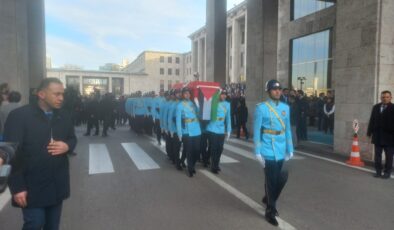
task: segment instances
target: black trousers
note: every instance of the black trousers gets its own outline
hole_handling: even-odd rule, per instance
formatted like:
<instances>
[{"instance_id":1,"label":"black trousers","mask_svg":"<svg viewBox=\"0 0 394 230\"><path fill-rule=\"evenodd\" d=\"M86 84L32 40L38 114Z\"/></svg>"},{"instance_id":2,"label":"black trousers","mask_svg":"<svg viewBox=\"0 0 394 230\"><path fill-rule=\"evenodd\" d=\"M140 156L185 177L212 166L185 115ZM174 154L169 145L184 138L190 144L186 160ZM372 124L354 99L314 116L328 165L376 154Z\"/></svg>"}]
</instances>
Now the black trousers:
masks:
<instances>
[{"instance_id":1,"label":"black trousers","mask_svg":"<svg viewBox=\"0 0 394 230\"><path fill-rule=\"evenodd\" d=\"M168 157L170 157L171 147L171 139L170 134L166 133L164 133L164 137L166 142L166 152Z\"/></svg>"},{"instance_id":2,"label":"black trousers","mask_svg":"<svg viewBox=\"0 0 394 230\"><path fill-rule=\"evenodd\" d=\"M265 192L267 199L267 210L272 210L270 211L276 210L276 203L287 181L288 177L288 171L283 171L282 169L284 161L277 161L267 160L266 159L264 173L265 171Z\"/></svg>"},{"instance_id":3,"label":"black trousers","mask_svg":"<svg viewBox=\"0 0 394 230\"><path fill-rule=\"evenodd\" d=\"M219 169L220 158L223 151L223 148L225 136L224 134L218 134L210 132L209 133L209 146L211 157L211 168L215 170Z\"/></svg>"},{"instance_id":4,"label":"black trousers","mask_svg":"<svg viewBox=\"0 0 394 230\"><path fill-rule=\"evenodd\" d=\"M181 142L177 134L174 134L174 135L171 139L172 144L170 145L172 146L171 151L171 159L176 166L180 165L180 154Z\"/></svg>"},{"instance_id":5,"label":"black trousers","mask_svg":"<svg viewBox=\"0 0 394 230\"><path fill-rule=\"evenodd\" d=\"M187 135L182 138L183 146L184 149L186 154L187 159L188 169L190 171L195 169L195 164L197 159L198 159L200 152L200 146L201 136L195 136L191 137Z\"/></svg>"},{"instance_id":6,"label":"black trousers","mask_svg":"<svg viewBox=\"0 0 394 230\"><path fill-rule=\"evenodd\" d=\"M104 114L103 121L103 132L101 132L105 135L107 135L107 130L108 132L109 127L112 127L112 116L109 114L105 115Z\"/></svg>"},{"instance_id":7,"label":"black trousers","mask_svg":"<svg viewBox=\"0 0 394 230\"><path fill-rule=\"evenodd\" d=\"M380 174L382 173L382 153L384 149L386 160L384 169L384 173L391 174L392 171L393 159L394 150L394 146L387 146L375 145L375 168L377 173Z\"/></svg>"},{"instance_id":8,"label":"black trousers","mask_svg":"<svg viewBox=\"0 0 394 230\"><path fill-rule=\"evenodd\" d=\"M153 125L153 120L152 116L146 116L144 119L144 130L147 135L152 135Z\"/></svg>"},{"instance_id":9,"label":"black trousers","mask_svg":"<svg viewBox=\"0 0 394 230\"><path fill-rule=\"evenodd\" d=\"M201 138L201 148L200 146L201 152L201 157L204 164L209 164L210 156L210 150L208 142L209 140L209 133L202 133Z\"/></svg>"},{"instance_id":10,"label":"black trousers","mask_svg":"<svg viewBox=\"0 0 394 230\"><path fill-rule=\"evenodd\" d=\"M99 133L99 122L97 118L93 117L94 118L90 117L89 116L87 123L87 132L85 133L90 134L92 128L95 127L95 134L98 135Z\"/></svg>"},{"instance_id":11,"label":"black trousers","mask_svg":"<svg viewBox=\"0 0 394 230\"><path fill-rule=\"evenodd\" d=\"M136 133L141 134L143 133L144 123L144 115L136 115L134 120L135 124L133 125L135 125L135 129Z\"/></svg>"},{"instance_id":12,"label":"black trousers","mask_svg":"<svg viewBox=\"0 0 394 230\"><path fill-rule=\"evenodd\" d=\"M158 143L160 144L161 142L162 133L160 125L160 121L159 119L155 119L155 122L154 127Z\"/></svg>"},{"instance_id":13,"label":"black trousers","mask_svg":"<svg viewBox=\"0 0 394 230\"><path fill-rule=\"evenodd\" d=\"M243 129L245 133L245 137L248 139L249 138L249 134L246 126L246 123L239 123L237 127L237 138L240 138L241 128Z\"/></svg>"}]
</instances>

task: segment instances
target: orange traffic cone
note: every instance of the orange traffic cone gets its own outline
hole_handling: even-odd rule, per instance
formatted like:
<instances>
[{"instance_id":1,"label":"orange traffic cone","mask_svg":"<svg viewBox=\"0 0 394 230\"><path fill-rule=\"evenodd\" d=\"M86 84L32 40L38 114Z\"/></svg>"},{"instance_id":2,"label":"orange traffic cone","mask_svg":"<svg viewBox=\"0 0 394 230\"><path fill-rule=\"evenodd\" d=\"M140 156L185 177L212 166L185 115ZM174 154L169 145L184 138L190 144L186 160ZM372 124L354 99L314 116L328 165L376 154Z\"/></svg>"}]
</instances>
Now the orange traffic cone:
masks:
<instances>
[{"instance_id":1,"label":"orange traffic cone","mask_svg":"<svg viewBox=\"0 0 394 230\"><path fill-rule=\"evenodd\" d=\"M353 166L360 166L360 167L365 165L364 162L361 161L360 154L360 149L358 143L358 136L356 135L354 135L352 147L352 151L350 157L350 158L346 163Z\"/></svg>"}]
</instances>

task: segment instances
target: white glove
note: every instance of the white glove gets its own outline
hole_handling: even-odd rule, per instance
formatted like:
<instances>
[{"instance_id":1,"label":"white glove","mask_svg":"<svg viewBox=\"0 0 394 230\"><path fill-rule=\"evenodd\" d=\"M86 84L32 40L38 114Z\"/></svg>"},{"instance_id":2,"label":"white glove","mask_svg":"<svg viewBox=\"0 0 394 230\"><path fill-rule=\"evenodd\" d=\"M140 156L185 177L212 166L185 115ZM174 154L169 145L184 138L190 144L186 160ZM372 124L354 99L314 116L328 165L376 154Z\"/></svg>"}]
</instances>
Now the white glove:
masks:
<instances>
[{"instance_id":1,"label":"white glove","mask_svg":"<svg viewBox=\"0 0 394 230\"><path fill-rule=\"evenodd\" d=\"M288 153L290 154L286 154L285 159L285 161L287 161L293 158L294 155L293 152Z\"/></svg>"},{"instance_id":2,"label":"white glove","mask_svg":"<svg viewBox=\"0 0 394 230\"><path fill-rule=\"evenodd\" d=\"M174 133L172 132L170 132L170 137L174 137Z\"/></svg>"},{"instance_id":3,"label":"white glove","mask_svg":"<svg viewBox=\"0 0 394 230\"><path fill-rule=\"evenodd\" d=\"M180 142L182 142L182 135L179 135L178 137Z\"/></svg>"},{"instance_id":4,"label":"white glove","mask_svg":"<svg viewBox=\"0 0 394 230\"><path fill-rule=\"evenodd\" d=\"M231 136L231 133L229 131L227 134L227 140L228 142Z\"/></svg>"},{"instance_id":5,"label":"white glove","mask_svg":"<svg viewBox=\"0 0 394 230\"><path fill-rule=\"evenodd\" d=\"M262 166L264 169L265 167L265 161L263 157L262 158L261 154L256 154L256 156L255 154L256 158Z\"/></svg>"}]
</instances>

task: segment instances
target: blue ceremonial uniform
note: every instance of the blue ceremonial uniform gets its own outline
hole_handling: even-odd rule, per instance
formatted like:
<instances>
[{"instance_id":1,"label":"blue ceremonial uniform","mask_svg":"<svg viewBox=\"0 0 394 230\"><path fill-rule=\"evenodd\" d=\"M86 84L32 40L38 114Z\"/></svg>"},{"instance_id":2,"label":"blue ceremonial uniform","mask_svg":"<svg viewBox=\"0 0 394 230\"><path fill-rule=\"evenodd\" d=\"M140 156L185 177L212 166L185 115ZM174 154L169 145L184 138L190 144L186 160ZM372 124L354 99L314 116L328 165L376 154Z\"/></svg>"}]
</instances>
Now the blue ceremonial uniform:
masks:
<instances>
[{"instance_id":1,"label":"blue ceremonial uniform","mask_svg":"<svg viewBox=\"0 0 394 230\"><path fill-rule=\"evenodd\" d=\"M146 109L145 102L144 104L144 99L142 98L135 98L134 102L133 103L133 109L134 115L140 115L145 116L147 114Z\"/></svg>"},{"instance_id":2,"label":"blue ceremonial uniform","mask_svg":"<svg viewBox=\"0 0 394 230\"><path fill-rule=\"evenodd\" d=\"M199 136L201 135L201 131L198 116L198 111L196 106L189 100L188 101L184 100L177 105L176 116L176 124L177 132L179 136L187 135L191 137L195 136Z\"/></svg>"},{"instance_id":3,"label":"blue ceremonial uniform","mask_svg":"<svg viewBox=\"0 0 394 230\"><path fill-rule=\"evenodd\" d=\"M167 124L168 131L171 133L175 133L177 132L176 121L176 114L177 106L179 102L180 101L171 101L168 106Z\"/></svg>"},{"instance_id":4,"label":"blue ceremonial uniform","mask_svg":"<svg viewBox=\"0 0 394 230\"><path fill-rule=\"evenodd\" d=\"M160 109L161 113L160 114L160 121L161 129L165 131L167 131L168 130L167 125L167 120L168 110L169 102L168 100L164 100L161 105Z\"/></svg>"},{"instance_id":5,"label":"blue ceremonial uniform","mask_svg":"<svg viewBox=\"0 0 394 230\"><path fill-rule=\"evenodd\" d=\"M207 130L209 133L209 147L211 154L211 171L217 174L220 169L219 164L221 155L223 151L223 148L225 136L225 132L231 133L231 118L230 103L226 101L222 101L218 103L217 112L217 116L215 120L211 120L208 125Z\"/></svg>"},{"instance_id":6,"label":"blue ceremonial uniform","mask_svg":"<svg viewBox=\"0 0 394 230\"><path fill-rule=\"evenodd\" d=\"M293 153L293 148L290 121L290 110L288 105L282 102L275 102L270 99L265 102L256 105L254 117L254 133L255 153L258 159L260 154L264 160L261 160L264 166L265 180L265 196L262 201L267 204L266 213L266 219L272 224L277 225L275 217L277 212L276 207L276 203L287 181L288 176L288 172L282 170L283 163L286 157L286 155L289 156Z\"/></svg>"},{"instance_id":7,"label":"blue ceremonial uniform","mask_svg":"<svg viewBox=\"0 0 394 230\"><path fill-rule=\"evenodd\" d=\"M188 169L188 173L191 178L196 171L194 167L197 159L199 158L200 150L201 129L198 117L198 111L196 106L189 100L184 100L179 102L177 106L176 113L176 123L177 133L181 138L183 143L183 147L187 157Z\"/></svg>"},{"instance_id":8,"label":"blue ceremonial uniform","mask_svg":"<svg viewBox=\"0 0 394 230\"><path fill-rule=\"evenodd\" d=\"M293 153L292 135L291 131L289 106L282 102L278 102L278 104L271 100L258 104L256 107L254 118L254 132L255 154L261 154L265 160L272 160L279 161L285 159L287 153L288 154ZM270 110L269 104L272 108L281 119L278 119L274 112Z\"/></svg>"},{"instance_id":9,"label":"blue ceremonial uniform","mask_svg":"<svg viewBox=\"0 0 394 230\"><path fill-rule=\"evenodd\" d=\"M225 134L225 130L227 133L231 133L231 112L230 103L226 101L222 101L218 103L217 114L217 118L214 122L212 119L208 125L207 130L207 131L218 134Z\"/></svg>"}]
</instances>

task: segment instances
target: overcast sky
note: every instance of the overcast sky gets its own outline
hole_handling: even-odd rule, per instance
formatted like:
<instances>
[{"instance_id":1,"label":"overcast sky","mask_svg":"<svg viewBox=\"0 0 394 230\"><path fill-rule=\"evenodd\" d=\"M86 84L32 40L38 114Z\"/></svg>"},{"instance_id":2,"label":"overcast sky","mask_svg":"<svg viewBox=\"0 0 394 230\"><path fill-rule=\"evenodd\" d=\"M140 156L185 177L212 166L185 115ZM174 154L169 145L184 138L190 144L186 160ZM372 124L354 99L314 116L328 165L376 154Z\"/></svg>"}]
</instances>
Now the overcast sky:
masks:
<instances>
[{"instance_id":1,"label":"overcast sky","mask_svg":"<svg viewBox=\"0 0 394 230\"><path fill-rule=\"evenodd\" d=\"M188 35L205 25L206 0L47 0L46 5L46 11L47 55L51 57L53 67L60 67L66 64L72 64L81 66L85 69L90 69L94 70L106 63L121 63L123 58L134 59L144 50L150 50L180 52L190 51L191 45ZM229 9L244 0L227 0Z\"/></svg>"}]
</instances>

